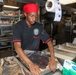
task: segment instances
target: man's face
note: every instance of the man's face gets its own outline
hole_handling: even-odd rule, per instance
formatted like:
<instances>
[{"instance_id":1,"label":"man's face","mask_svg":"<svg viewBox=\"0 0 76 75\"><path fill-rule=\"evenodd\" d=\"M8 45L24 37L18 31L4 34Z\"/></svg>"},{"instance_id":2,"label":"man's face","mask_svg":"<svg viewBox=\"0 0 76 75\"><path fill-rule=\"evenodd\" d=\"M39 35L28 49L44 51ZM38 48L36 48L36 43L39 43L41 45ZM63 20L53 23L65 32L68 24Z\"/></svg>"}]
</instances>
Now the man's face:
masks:
<instances>
[{"instance_id":1,"label":"man's face","mask_svg":"<svg viewBox=\"0 0 76 75\"><path fill-rule=\"evenodd\" d=\"M26 13L26 19L30 25L32 25L36 22L38 14L37 12L29 12L31 13Z\"/></svg>"}]
</instances>

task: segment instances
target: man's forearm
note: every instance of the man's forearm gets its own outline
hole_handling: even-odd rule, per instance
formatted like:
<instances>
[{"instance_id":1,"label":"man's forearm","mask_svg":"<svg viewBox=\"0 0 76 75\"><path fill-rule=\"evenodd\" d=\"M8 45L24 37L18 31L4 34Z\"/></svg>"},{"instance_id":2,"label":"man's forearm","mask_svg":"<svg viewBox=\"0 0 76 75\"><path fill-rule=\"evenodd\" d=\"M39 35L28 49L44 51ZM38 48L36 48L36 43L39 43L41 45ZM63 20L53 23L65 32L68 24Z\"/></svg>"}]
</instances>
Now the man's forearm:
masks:
<instances>
[{"instance_id":1,"label":"man's forearm","mask_svg":"<svg viewBox=\"0 0 76 75\"><path fill-rule=\"evenodd\" d=\"M54 48L52 42L50 41L46 44L48 44L48 47L50 52L51 58L55 58L54 52Z\"/></svg>"},{"instance_id":2,"label":"man's forearm","mask_svg":"<svg viewBox=\"0 0 76 75\"><path fill-rule=\"evenodd\" d=\"M20 58L29 66L32 62L31 61L26 55L20 46L15 45L15 49Z\"/></svg>"}]
</instances>

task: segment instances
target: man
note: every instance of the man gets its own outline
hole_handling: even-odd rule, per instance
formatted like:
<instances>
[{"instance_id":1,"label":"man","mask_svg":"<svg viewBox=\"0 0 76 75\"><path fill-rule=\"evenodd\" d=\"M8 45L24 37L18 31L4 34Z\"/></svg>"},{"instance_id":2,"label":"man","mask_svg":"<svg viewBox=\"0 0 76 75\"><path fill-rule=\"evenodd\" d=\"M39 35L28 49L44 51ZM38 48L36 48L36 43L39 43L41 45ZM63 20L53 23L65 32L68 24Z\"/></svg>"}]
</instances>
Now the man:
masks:
<instances>
[{"instance_id":1,"label":"man","mask_svg":"<svg viewBox=\"0 0 76 75\"><path fill-rule=\"evenodd\" d=\"M49 61L48 66L51 71L55 71L56 67L55 57L54 54L54 50L51 40L46 32L43 27L43 25L37 22L36 21L38 13L38 5L34 3L29 3L25 5L24 4L23 11L24 9L24 14L26 17L26 19L19 22L15 25L13 25L13 37L14 47L17 53L24 62L28 65L30 70L32 74L33 75L39 75L41 71L38 65L34 64L26 55L23 50L37 50L39 46L40 40L42 40L45 44L46 42L50 51L51 57Z\"/></svg>"}]
</instances>

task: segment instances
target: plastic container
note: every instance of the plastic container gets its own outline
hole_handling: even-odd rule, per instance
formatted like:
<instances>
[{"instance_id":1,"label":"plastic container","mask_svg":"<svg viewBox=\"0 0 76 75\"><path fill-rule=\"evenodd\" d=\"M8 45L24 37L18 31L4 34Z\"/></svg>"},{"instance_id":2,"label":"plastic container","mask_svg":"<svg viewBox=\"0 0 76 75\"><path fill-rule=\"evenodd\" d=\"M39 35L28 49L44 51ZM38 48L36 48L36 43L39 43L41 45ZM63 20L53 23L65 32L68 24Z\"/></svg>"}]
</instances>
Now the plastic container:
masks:
<instances>
[{"instance_id":1,"label":"plastic container","mask_svg":"<svg viewBox=\"0 0 76 75\"><path fill-rule=\"evenodd\" d=\"M64 63L62 73L63 71L63 75L76 75L76 63L70 60L65 60Z\"/></svg>"}]
</instances>

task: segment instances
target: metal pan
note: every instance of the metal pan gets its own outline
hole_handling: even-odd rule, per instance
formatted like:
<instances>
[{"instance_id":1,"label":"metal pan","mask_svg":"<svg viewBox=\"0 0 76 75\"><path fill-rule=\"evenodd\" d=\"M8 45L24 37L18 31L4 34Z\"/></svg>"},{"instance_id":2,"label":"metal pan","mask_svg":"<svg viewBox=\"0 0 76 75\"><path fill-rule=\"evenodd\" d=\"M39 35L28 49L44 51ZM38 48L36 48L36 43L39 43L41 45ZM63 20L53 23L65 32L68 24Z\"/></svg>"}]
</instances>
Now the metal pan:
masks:
<instances>
[{"instance_id":1,"label":"metal pan","mask_svg":"<svg viewBox=\"0 0 76 75\"><path fill-rule=\"evenodd\" d=\"M76 44L70 43L66 42L68 43L61 44L66 46L68 47L75 48L76 48Z\"/></svg>"},{"instance_id":2,"label":"metal pan","mask_svg":"<svg viewBox=\"0 0 76 75\"><path fill-rule=\"evenodd\" d=\"M62 45L58 45L53 48L56 49L63 51L72 53L76 54L76 48L69 47L69 46Z\"/></svg>"}]
</instances>

